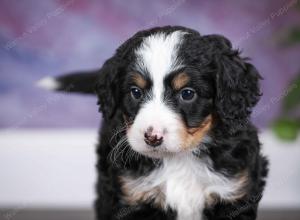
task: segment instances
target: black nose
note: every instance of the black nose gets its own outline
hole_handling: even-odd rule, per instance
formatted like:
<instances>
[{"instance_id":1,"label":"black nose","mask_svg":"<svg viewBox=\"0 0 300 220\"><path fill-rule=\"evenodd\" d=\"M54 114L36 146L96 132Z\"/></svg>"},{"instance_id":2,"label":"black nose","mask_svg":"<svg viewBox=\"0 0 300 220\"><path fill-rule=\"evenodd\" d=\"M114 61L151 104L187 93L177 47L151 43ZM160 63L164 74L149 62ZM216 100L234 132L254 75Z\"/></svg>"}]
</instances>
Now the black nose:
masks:
<instances>
[{"instance_id":1,"label":"black nose","mask_svg":"<svg viewBox=\"0 0 300 220\"><path fill-rule=\"evenodd\" d=\"M163 140L163 137L162 136L158 137L157 134L153 134L153 128L151 127L149 128L148 128L144 135L145 138L144 139L145 143L153 147L156 147L162 144Z\"/></svg>"}]
</instances>

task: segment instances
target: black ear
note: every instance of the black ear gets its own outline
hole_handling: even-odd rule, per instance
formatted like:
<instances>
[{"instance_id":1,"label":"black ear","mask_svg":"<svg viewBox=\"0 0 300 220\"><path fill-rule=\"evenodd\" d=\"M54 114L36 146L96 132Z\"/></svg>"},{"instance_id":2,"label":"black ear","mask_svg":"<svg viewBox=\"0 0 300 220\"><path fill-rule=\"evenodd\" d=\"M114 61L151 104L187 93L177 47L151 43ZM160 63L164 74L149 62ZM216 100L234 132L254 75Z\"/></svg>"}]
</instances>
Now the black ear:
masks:
<instances>
[{"instance_id":1,"label":"black ear","mask_svg":"<svg viewBox=\"0 0 300 220\"><path fill-rule=\"evenodd\" d=\"M103 112L104 119L108 120L109 119L113 117L117 109L117 106L120 100L121 81L120 77L121 69L120 62L116 56L114 56L106 61L103 65L100 71L98 82L96 84L96 90L98 97L99 111Z\"/></svg>"},{"instance_id":2,"label":"black ear","mask_svg":"<svg viewBox=\"0 0 300 220\"><path fill-rule=\"evenodd\" d=\"M100 106L99 110L103 113L104 119L108 120L114 116L121 102L122 91L121 91L126 73L126 69L129 63L133 58L132 55L134 50L142 41L144 37L149 35L152 33L149 31L140 31L123 43L116 51L115 55L104 63L100 71L99 78L96 84L96 91L98 95L98 103Z\"/></svg>"},{"instance_id":3,"label":"black ear","mask_svg":"<svg viewBox=\"0 0 300 220\"><path fill-rule=\"evenodd\" d=\"M215 79L216 86L215 107L220 120L230 132L234 133L235 131L240 129L247 124L253 108L259 100L261 95L260 91L259 82L262 78L256 69L252 64L248 63L246 59L241 58L238 51L232 49L231 44L226 38L219 36L214 36L217 43L217 48L218 52L215 55L215 64L217 68Z\"/></svg>"}]
</instances>

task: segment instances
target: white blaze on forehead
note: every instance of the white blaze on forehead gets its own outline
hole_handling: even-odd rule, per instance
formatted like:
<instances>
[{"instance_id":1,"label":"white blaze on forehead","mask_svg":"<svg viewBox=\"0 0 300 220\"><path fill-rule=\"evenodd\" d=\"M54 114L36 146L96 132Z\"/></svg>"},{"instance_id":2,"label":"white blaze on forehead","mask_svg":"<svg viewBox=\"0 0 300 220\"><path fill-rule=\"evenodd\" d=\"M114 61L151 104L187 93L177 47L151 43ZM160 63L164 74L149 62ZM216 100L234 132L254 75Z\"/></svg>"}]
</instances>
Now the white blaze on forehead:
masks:
<instances>
[{"instance_id":1,"label":"white blaze on forehead","mask_svg":"<svg viewBox=\"0 0 300 220\"><path fill-rule=\"evenodd\" d=\"M153 95L156 96L162 95L163 89L163 80L166 75L172 71L179 69L181 65L180 60L178 60L178 49L185 33L181 31L176 31L169 34L162 33L158 33L150 36L146 38L138 49L136 50L136 54L138 58L137 64L137 68L142 72L147 71L150 75L153 81Z\"/></svg>"},{"instance_id":2,"label":"white blaze on forehead","mask_svg":"<svg viewBox=\"0 0 300 220\"><path fill-rule=\"evenodd\" d=\"M163 81L166 75L175 70L181 67L180 60L178 60L178 49L185 33L181 31L176 31L169 34L161 33L155 34L145 38L140 47L135 51L138 58L136 65L137 70L143 73L148 72L152 80L151 98L142 105L131 127L128 131L128 140L133 149L139 152L144 152L149 151L149 147L144 142L144 134L148 127L153 127L154 131L164 134L163 142L160 148L168 150L166 151L176 152L180 150L180 137L178 133L181 125L179 116L167 105L163 101L164 92L165 90Z\"/></svg>"},{"instance_id":3,"label":"white blaze on forehead","mask_svg":"<svg viewBox=\"0 0 300 220\"><path fill-rule=\"evenodd\" d=\"M137 49L136 53L142 63L138 63L139 67L145 69L154 77L163 76L174 69L178 68L180 64L179 59L178 61L177 55L178 47L183 39L185 32L179 31L174 32L167 35L164 33L158 33L150 36L145 39L139 49Z\"/></svg>"}]
</instances>

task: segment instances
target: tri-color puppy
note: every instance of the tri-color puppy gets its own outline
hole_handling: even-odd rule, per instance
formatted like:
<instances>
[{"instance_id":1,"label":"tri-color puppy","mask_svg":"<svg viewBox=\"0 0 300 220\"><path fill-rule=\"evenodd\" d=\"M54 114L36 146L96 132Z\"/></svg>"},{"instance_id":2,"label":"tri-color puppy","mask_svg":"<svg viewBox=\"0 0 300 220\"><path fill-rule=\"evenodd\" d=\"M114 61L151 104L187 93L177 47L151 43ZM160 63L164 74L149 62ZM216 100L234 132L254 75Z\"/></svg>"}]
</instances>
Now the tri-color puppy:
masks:
<instances>
[{"instance_id":1,"label":"tri-color puppy","mask_svg":"<svg viewBox=\"0 0 300 220\"><path fill-rule=\"evenodd\" d=\"M174 26L166 26L138 32L118 48L114 56L107 60L100 70L88 73L71 74L53 79L45 79L41 84L48 85L57 90L67 90L76 92L97 93L99 100L100 108L104 118L100 132L99 144L97 149L98 157L98 176L96 210L98 220L161 219L194 220L206 219L213 220L237 219L250 220L256 219L258 204L261 199L267 173L267 161L261 154L257 131L249 120L252 109L260 98L259 84L260 76L255 67L239 56L239 52L233 49L229 40L219 35L201 35L196 31L184 27Z\"/></svg>"}]
</instances>

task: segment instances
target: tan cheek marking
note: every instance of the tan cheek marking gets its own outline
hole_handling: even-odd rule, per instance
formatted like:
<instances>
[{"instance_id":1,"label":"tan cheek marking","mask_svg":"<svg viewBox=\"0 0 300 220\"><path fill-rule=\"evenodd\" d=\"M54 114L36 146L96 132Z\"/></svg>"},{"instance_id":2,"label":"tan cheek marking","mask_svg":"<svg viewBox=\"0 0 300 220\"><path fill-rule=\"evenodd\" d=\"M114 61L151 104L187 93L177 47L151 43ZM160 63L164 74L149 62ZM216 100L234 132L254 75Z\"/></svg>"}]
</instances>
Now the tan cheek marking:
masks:
<instances>
[{"instance_id":1,"label":"tan cheek marking","mask_svg":"<svg viewBox=\"0 0 300 220\"><path fill-rule=\"evenodd\" d=\"M175 90L179 90L185 86L188 82L190 78L189 77L186 73L181 73L177 75L177 77L176 75L172 81L172 85Z\"/></svg>"},{"instance_id":2,"label":"tan cheek marking","mask_svg":"<svg viewBox=\"0 0 300 220\"><path fill-rule=\"evenodd\" d=\"M200 126L195 128L186 128L185 124L181 132L182 141L182 145L181 148L184 149L192 148L197 146L201 141L206 134L207 134L210 129L212 125L213 119L211 115L207 116Z\"/></svg>"},{"instance_id":3,"label":"tan cheek marking","mask_svg":"<svg viewBox=\"0 0 300 220\"><path fill-rule=\"evenodd\" d=\"M120 176L119 180L121 184L121 189L123 193L123 195L122 199L127 203L130 205L137 205L144 202L149 202L150 200L153 204L153 205L159 208L164 208L165 206L165 195L162 191L162 186L148 187L147 188L147 183L128 177Z\"/></svg>"},{"instance_id":4,"label":"tan cheek marking","mask_svg":"<svg viewBox=\"0 0 300 220\"><path fill-rule=\"evenodd\" d=\"M136 73L133 75L133 80L134 82L139 88L144 89L146 87L147 83L147 82L140 74Z\"/></svg>"}]
</instances>

